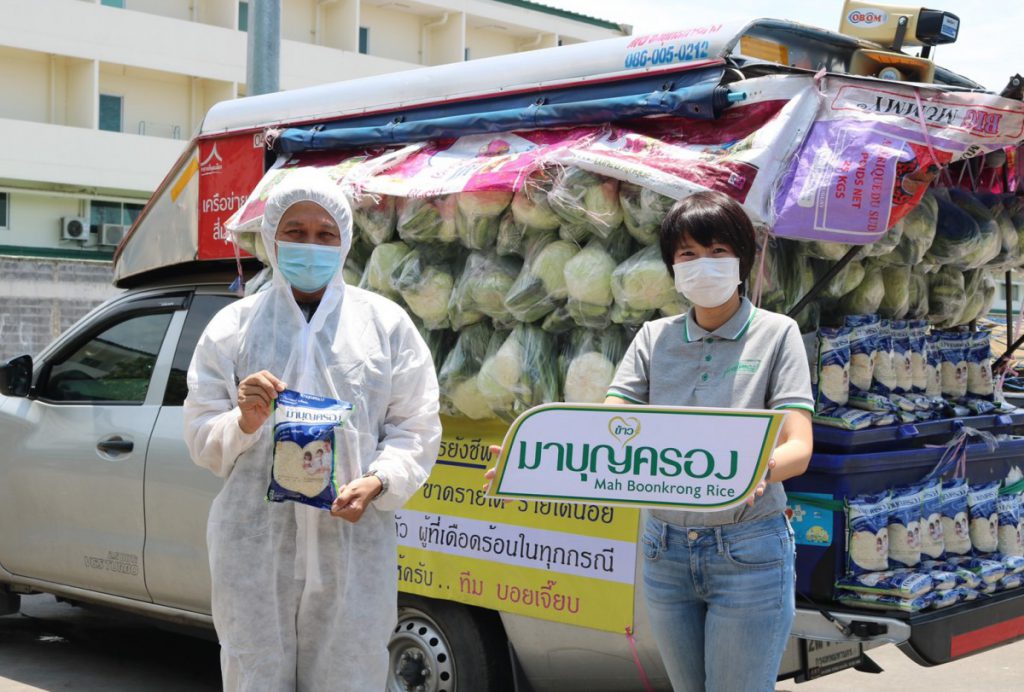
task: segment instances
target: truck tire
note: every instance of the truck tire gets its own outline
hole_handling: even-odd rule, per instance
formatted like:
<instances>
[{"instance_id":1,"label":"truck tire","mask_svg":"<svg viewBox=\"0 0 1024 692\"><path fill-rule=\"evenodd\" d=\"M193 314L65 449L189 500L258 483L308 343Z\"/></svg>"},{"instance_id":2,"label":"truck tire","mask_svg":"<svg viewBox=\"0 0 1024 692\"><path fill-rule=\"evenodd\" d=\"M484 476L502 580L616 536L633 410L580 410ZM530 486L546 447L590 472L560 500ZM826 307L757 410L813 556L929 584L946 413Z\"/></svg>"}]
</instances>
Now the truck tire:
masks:
<instances>
[{"instance_id":1,"label":"truck tire","mask_svg":"<svg viewBox=\"0 0 1024 692\"><path fill-rule=\"evenodd\" d=\"M20 610L20 594L9 592L6 588L0 587L0 616L4 615L17 614Z\"/></svg>"},{"instance_id":2,"label":"truck tire","mask_svg":"<svg viewBox=\"0 0 1024 692\"><path fill-rule=\"evenodd\" d=\"M506 639L497 613L450 602L399 593L398 622L389 644L388 692L499 692L512 689L512 676Z\"/></svg>"}]
</instances>

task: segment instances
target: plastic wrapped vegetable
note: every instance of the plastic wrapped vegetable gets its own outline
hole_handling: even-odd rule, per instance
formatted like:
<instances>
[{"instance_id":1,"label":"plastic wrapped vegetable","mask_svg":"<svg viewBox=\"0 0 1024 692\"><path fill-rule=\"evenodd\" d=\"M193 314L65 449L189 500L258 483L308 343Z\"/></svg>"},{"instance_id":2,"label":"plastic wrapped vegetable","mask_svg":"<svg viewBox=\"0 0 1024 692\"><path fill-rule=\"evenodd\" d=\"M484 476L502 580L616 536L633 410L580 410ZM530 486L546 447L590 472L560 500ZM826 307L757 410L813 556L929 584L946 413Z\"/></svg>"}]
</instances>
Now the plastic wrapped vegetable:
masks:
<instances>
[{"instance_id":1,"label":"plastic wrapped vegetable","mask_svg":"<svg viewBox=\"0 0 1024 692\"><path fill-rule=\"evenodd\" d=\"M624 306L617 302L612 307L609 316L613 323L629 327L639 327L652 318L656 314L656 310L631 309Z\"/></svg>"},{"instance_id":2,"label":"plastic wrapped vegetable","mask_svg":"<svg viewBox=\"0 0 1024 692\"><path fill-rule=\"evenodd\" d=\"M890 255L898 246L902 239L904 231L904 222L902 220L892 225L881 238L862 249L861 255L865 257L880 257Z\"/></svg>"},{"instance_id":3,"label":"plastic wrapped vegetable","mask_svg":"<svg viewBox=\"0 0 1024 692\"><path fill-rule=\"evenodd\" d=\"M549 169L543 169L534 172L527 176L522 187L514 193L511 203L511 211L515 222L521 226L529 229L553 231L558 229L562 222L561 218L555 213L548 202L548 195L551 190L553 182L552 174Z\"/></svg>"},{"instance_id":4,"label":"plastic wrapped vegetable","mask_svg":"<svg viewBox=\"0 0 1024 692\"><path fill-rule=\"evenodd\" d=\"M914 207L902 221L903 233L898 245L892 253L880 258L881 261L892 264L915 267L923 261L935 238L938 218L938 203L933 192L929 190L923 196L918 205Z\"/></svg>"},{"instance_id":5,"label":"plastic wrapped vegetable","mask_svg":"<svg viewBox=\"0 0 1024 692\"><path fill-rule=\"evenodd\" d=\"M556 309L547 315L541 323L541 329L548 333L558 335L567 333L578 327L572 315L568 310L565 305L559 305Z\"/></svg>"},{"instance_id":6,"label":"plastic wrapped vegetable","mask_svg":"<svg viewBox=\"0 0 1024 692\"><path fill-rule=\"evenodd\" d=\"M583 249L566 263L564 273L568 296L567 309L577 324L582 327L601 328L607 325L610 319L608 314L613 301L611 282L612 273L617 264L615 260L600 241L594 238Z\"/></svg>"},{"instance_id":7,"label":"plastic wrapped vegetable","mask_svg":"<svg viewBox=\"0 0 1024 692\"><path fill-rule=\"evenodd\" d=\"M552 209L563 221L563 226L576 227L584 226L597 237L607 239L623 223L623 215L618 196L619 181L601 176L578 168L567 168L555 181L548 195L548 201Z\"/></svg>"},{"instance_id":8,"label":"plastic wrapped vegetable","mask_svg":"<svg viewBox=\"0 0 1024 692\"><path fill-rule=\"evenodd\" d=\"M397 222L396 202L395 197L367 194L350 199L354 224L361 234L375 246L392 240L395 231Z\"/></svg>"},{"instance_id":9,"label":"plastic wrapped vegetable","mask_svg":"<svg viewBox=\"0 0 1024 692\"><path fill-rule=\"evenodd\" d=\"M881 269L884 288L884 295L878 309L879 314L885 317L895 319L903 318L909 310L911 273L910 268L899 266L886 266Z\"/></svg>"},{"instance_id":10,"label":"plastic wrapped vegetable","mask_svg":"<svg viewBox=\"0 0 1024 692\"><path fill-rule=\"evenodd\" d=\"M619 199L626 228L630 235L643 245L657 244L662 221L676 201L649 188L627 182L621 182L619 188Z\"/></svg>"},{"instance_id":11,"label":"plastic wrapped vegetable","mask_svg":"<svg viewBox=\"0 0 1024 692\"><path fill-rule=\"evenodd\" d=\"M344 281L347 285L356 286L360 284L364 269L355 258L347 258L343 267L343 273Z\"/></svg>"},{"instance_id":12,"label":"plastic wrapped vegetable","mask_svg":"<svg viewBox=\"0 0 1024 692\"><path fill-rule=\"evenodd\" d=\"M644 248L628 258L617 266L612 273L611 288L615 303L630 312L656 310L674 301L676 292L674 284L665 267L659 247L655 245Z\"/></svg>"},{"instance_id":13,"label":"plastic wrapped vegetable","mask_svg":"<svg viewBox=\"0 0 1024 692\"><path fill-rule=\"evenodd\" d=\"M439 368L444 361L451 347L455 340L455 333L446 329L428 330L422 324L414 319L414 323L427 346L430 351L435 370Z\"/></svg>"},{"instance_id":14,"label":"plastic wrapped vegetable","mask_svg":"<svg viewBox=\"0 0 1024 692\"><path fill-rule=\"evenodd\" d=\"M398 203L397 231L400 237L405 241L450 243L459 239L456 227L456 197L452 195L438 197L424 198L401 198Z\"/></svg>"},{"instance_id":15,"label":"plastic wrapped vegetable","mask_svg":"<svg viewBox=\"0 0 1024 692\"><path fill-rule=\"evenodd\" d=\"M865 274L865 267L861 261L854 259L844 266L820 294L821 299L829 299L836 300L857 288L863 281ZM834 263L820 260L811 260L816 278L825 275Z\"/></svg>"},{"instance_id":16,"label":"plastic wrapped vegetable","mask_svg":"<svg viewBox=\"0 0 1024 692\"><path fill-rule=\"evenodd\" d=\"M965 256L966 268L979 268L994 260L1000 253L1002 246L1002 240L999 228L990 210L979 199L969 192L952 187L949 191L951 201L962 210L969 214L973 220L977 223L980 234L980 242L977 248Z\"/></svg>"},{"instance_id":17,"label":"plastic wrapped vegetable","mask_svg":"<svg viewBox=\"0 0 1024 692\"><path fill-rule=\"evenodd\" d=\"M494 332L488 324L481 323L468 326L460 332L454 347L445 360L438 375L443 410L447 413L477 420L489 418L495 416L488 401L479 390L477 377L489 351L496 352L508 333Z\"/></svg>"},{"instance_id":18,"label":"plastic wrapped vegetable","mask_svg":"<svg viewBox=\"0 0 1024 692\"><path fill-rule=\"evenodd\" d=\"M929 304L928 300L929 292L928 280L925 274L910 270L908 285L908 307L906 315L907 319L925 319L929 311Z\"/></svg>"},{"instance_id":19,"label":"plastic wrapped vegetable","mask_svg":"<svg viewBox=\"0 0 1024 692\"><path fill-rule=\"evenodd\" d=\"M516 256L523 257L525 253L525 244L528 228L524 225L516 221L512 213L508 211L500 218L496 240L496 249L498 254L504 256Z\"/></svg>"},{"instance_id":20,"label":"plastic wrapped vegetable","mask_svg":"<svg viewBox=\"0 0 1024 692\"><path fill-rule=\"evenodd\" d=\"M841 309L846 315L867 314L876 313L885 295L885 286L880 265L873 264L865 269L865 275L860 285L841 299Z\"/></svg>"},{"instance_id":21,"label":"plastic wrapped vegetable","mask_svg":"<svg viewBox=\"0 0 1024 692\"><path fill-rule=\"evenodd\" d=\"M411 248L404 242L398 241L377 246L373 251L365 267L360 286L394 300L400 299L399 292L393 288L391 279L393 272L402 259L411 252Z\"/></svg>"},{"instance_id":22,"label":"plastic wrapped vegetable","mask_svg":"<svg viewBox=\"0 0 1024 692\"><path fill-rule=\"evenodd\" d=\"M762 305L769 310L785 314L814 286L816 280L814 268L801 251L802 243L785 239L769 238L765 244L764 270L762 275L759 270L761 266L760 257L754 264L755 269L751 281L751 295L756 296L760 290Z\"/></svg>"},{"instance_id":23,"label":"plastic wrapped vegetable","mask_svg":"<svg viewBox=\"0 0 1024 692\"><path fill-rule=\"evenodd\" d=\"M511 420L530 407L543 403L558 400L557 358L551 357L556 351L556 341L554 336L533 325L521 324L516 326L497 350L489 354L481 367L477 380L479 391L495 413L507 420Z\"/></svg>"},{"instance_id":24,"label":"plastic wrapped vegetable","mask_svg":"<svg viewBox=\"0 0 1024 692\"><path fill-rule=\"evenodd\" d=\"M987 271L981 269L964 272L965 295L966 299L963 309L954 324L964 325L986 315L989 311L995 298L996 288L996 283Z\"/></svg>"},{"instance_id":25,"label":"plastic wrapped vegetable","mask_svg":"<svg viewBox=\"0 0 1024 692\"><path fill-rule=\"evenodd\" d=\"M487 249L495 244L502 215L509 206L513 194L506 191L496 190L486 190L482 191L465 191L456 195L456 228L460 240L465 247L476 250Z\"/></svg>"},{"instance_id":26,"label":"plastic wrapped vegetable","mask_svg":"<svg viewBox=\"0 0 1024 692\"><path fill-rule=\"evenodd\" d=\"M1004 204L1005 196L996 194L984 193L978 195L978 200L989 209L998 227L1001 245L1000 252L988 265L993 268L1003 270L1011 268L1020 263L1021 255L1021 244L1011 214Z\"/></svg>"},{"instance_id":27,"label":"plastic wrapped vegetable","mask_svg":"<svg viewBox=\"0 0 1024 692\"><path fill-rule=\"evenodd\" d=\"M422 320L425 327L429 329L441 329L449 326L448 307L454 286L453 266L446 256L432 248L420 247L409 252L395 267L391 276L392 287L400 294L411 311Z\"/></svg>"},{"instance_id":28,"label":"plastic wrapped vegetable","mask_svg":"<svg viewBox=\"0 0 1024 692\"><path fill-rule=\"evenodd\" d=\"M810 241L804 243L803 249L806 256L818 259L829 260L835 262L842 258L849 250L851 246L847 244L841 243L822 241Z\"/></svg>"},{"instance_id":29,"label":"plastic wrapped vegetable","mask_svg":"<svg viewBox=\"0 0 1024 692\"><path fill-rule=\"evenodd\" d=\"M568 402L587 403L599 403L603 401L626 347L625 334L621 328L613 328L596 331L581 329L572 331L568 339L560 361L563 386L564 400Z\"/></svg>"},{"instance_id":30,"label":"plastic wrapped vegetable","mask_svg":"<svg viewBox=\"0 0 1024 692\"><path fill-rule=\"evenodd\" d=\"M981 231L972 216L951 201L949 189L940 188L933 191L937 209L936 233L931 246L925 256L924 262L928 264L950 266L962 269L970 268L970 258L976 258L983 249L984 243Z\"/></svg>"},{"instance_id":31,"label":"plastic wrapped vegetable","mask_svg":"<svg viewBox=\"0 0 1024 692\"><path fill-rule=\"evenodd\" d=\"M532 322L552 312L568 296L564 272L565 264L576 255L579 249L576 245L562 240L551 240L551 236L545 235L532 241L527 251L526 260L519 275L506 296L505 303L512 316L521 322Z\"/></svg>"},{"instance_id":32,"label":"plastic wrapped vegetable","mask_svg":"<svg viewBox=\"0 0 1024 692\"><path fill-rule=\"evenodd\" d=\"M934 326L941 328L955 326L966 303L964 276L963 272L950 266L945 266L929 276L929 290L928 294L929 308L928 320Z\"/></svg>"},{"instance_id":33,"label":"plastic wrapped vegetable","mask_svg":"<svg viewBox=\"0 0 1024 692\"><path fill-rule=\"evenodd\" d=\"M481 253L475 252L470 254L454 288L448 307L450 323L453 329L460 330L465 326L482 320L484 316L492 318L497 324L512 322L512 317L505 303L505 298L522 268L522 263L512 258L502 258L493 253Z\"/></svg>"}]
</instances>

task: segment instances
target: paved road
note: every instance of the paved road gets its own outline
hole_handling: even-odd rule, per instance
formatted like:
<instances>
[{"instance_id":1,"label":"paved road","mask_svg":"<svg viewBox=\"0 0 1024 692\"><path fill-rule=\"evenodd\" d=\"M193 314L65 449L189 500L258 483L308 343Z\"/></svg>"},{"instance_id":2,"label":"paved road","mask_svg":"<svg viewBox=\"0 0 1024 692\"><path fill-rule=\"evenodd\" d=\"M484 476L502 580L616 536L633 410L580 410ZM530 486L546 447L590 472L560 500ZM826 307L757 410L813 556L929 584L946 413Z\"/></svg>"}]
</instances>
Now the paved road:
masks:
<instances>
[{"instance_id":1,"label":"paved road","mask_svg":"<svg viewBox=\"0 0 1024 692\"><path fill-rule=\"evenodd\" d=\"M210 692L220 689L218 649L214 642L159 629L148 623L59 604L50 596L23 597L22 614L0 617L0 692L16 692L70 690L86 692L136 691L144 688L148 692ZM880 676L848 671L804 684L779 683L777 692L950 692L1024 690L1024 641L938 668L919 668L891 645L871 652L872 658L886 670Z\"/></svg>"}]
</instances>

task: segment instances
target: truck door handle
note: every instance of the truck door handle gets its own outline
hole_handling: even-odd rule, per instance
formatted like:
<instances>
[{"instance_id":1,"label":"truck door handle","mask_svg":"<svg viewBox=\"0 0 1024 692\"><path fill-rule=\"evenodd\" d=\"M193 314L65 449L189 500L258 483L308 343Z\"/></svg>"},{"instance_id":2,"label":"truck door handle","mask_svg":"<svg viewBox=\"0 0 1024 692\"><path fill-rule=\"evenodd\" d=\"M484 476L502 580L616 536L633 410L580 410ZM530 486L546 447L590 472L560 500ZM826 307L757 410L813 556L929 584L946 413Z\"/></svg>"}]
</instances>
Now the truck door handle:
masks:
<instances>
[{"instance_id":1,"label":"truck door handle","mask_svg":"<svg viewBox=\"0 0 1024 692\"><path fill-rule=\"evenodd\" d=\"M102 452L116 454L122 454L132 452L135 444L130 440L126 440L118 436L100 441L97 445L97 449Z\"/></svg>"}]
</instances>

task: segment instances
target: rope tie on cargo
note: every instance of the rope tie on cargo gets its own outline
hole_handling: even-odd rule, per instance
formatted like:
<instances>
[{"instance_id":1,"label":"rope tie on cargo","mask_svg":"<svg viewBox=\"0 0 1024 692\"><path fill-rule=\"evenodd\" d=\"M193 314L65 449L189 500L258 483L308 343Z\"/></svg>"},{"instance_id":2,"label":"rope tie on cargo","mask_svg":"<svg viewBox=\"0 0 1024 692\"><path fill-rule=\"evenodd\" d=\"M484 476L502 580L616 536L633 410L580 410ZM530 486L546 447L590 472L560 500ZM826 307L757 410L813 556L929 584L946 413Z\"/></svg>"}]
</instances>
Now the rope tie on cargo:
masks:
<instances>
[{"instance_id":1,"label":"rope tie on cargo","mask_svg":"<svg viewBox=\"0 0 1024 692\"><path fill-rule=\"evenodd\" d=\"M649 679L641 662L633 633L632 626L626 626L625 632L631 651L634 663L636 667L642 684L646 692L655 692L655 689Z\"/></svg>"},{"instance_id":2,"label":"rope tie on cargo","mask_svg":"<svg viewBox=\"0 0 1024 692\"><path fill-rule=\"evenodd\" d=\"M925 143L931 157L934 165L939 166L945 179L949 187L954 187L951 176L948 170L948 166L941 163L935 150L930 136L924 116L924 110L923 103L920 96L919 89L915 87L913 91L917 108L918 121L920 125Z\"/></svg>"}]
</instances>

